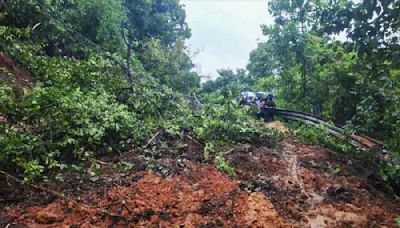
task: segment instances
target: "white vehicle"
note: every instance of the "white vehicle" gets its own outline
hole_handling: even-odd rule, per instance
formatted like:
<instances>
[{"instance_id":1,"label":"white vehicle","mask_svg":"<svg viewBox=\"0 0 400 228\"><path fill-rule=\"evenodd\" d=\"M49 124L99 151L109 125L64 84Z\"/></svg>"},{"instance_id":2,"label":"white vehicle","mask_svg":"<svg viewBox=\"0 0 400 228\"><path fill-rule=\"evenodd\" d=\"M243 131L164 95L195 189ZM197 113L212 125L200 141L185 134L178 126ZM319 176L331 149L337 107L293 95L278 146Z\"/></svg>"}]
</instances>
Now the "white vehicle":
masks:
<instances>
[{"instance_id":1,"label":"white vehicle","mask_svg":"<svg viewBox=\"0 0 400 228\"><path fill-rule=\"evenodd\" d=\"M257 97L256 93L247 91L245 92L241 92L242 99L252 99L250 98L256 99Z\"/></svg>"}]
</instances>

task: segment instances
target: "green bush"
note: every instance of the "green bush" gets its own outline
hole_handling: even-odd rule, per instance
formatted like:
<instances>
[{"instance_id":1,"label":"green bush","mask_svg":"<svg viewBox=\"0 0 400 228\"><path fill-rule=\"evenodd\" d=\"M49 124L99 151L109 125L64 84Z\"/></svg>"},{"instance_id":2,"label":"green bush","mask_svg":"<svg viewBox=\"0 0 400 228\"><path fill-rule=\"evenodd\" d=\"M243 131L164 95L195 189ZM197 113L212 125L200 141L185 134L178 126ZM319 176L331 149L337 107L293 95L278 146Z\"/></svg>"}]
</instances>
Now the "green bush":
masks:
<instances>
[{"instance_id":1,"label":"green bush","mask_svg":"<svg viewBox=\"0 0 400 228\"><path fill-rule=\"evenodd\" d=\"M264 125L258 122L249 110L238 105L237 101L232 98L232 93L227 96L223 96L216 93L206 97L206 106L197 114L201 117L195 122L195 126L194 130L197 137L204 141L213 141L226 142L239 141L244 139L249 140L255 139L270 138L278 139L279 134L276 132L266 128Z\"/></svg>"},{"instance_id":2,"label":"green bush","mask_svg":"<svg viewBox=\"0 0 400 228\"><path fill-rule=\"evenodd\" d=\"M354 152L355 150L349 142L344 139L339 139L329 134L325 126L321 125L316 126L312 126L292 123L289 127L291 131L302 143L306 144L319 145L323 145L335 151L346 153Z\"/></svg>"},{"instance_id":3,"label":"green bush","mask_svg":"<svg viewBox=\"0 0 400 228\"><path fill-rule=\"evenodd\" d=\"M231 166L230 165L222 155L217 155L214 162L218 170L227 174L230 176L235 176L236 174L235 169Z\"/></svg>"},{"instance_id":4,"label":"green bush","mask_svg":"<svg viewBox=\"0 0 400 228\"><path fill-rule=\"evenodd\" d=\"M381 161L380 163L380 167L379 174L383 181L385 181L386 185L386 190L390 193L394 193L396 190L398 195L399 194L400 188L400 164L396 163L392 161L386 161L388 162Z\"/></svg>"},{"instance_id":5,"label":"green bush","mask_svg":"<svg viewBox=\"0 0 400 228\"><path fill-rule=\"evenodd\" d=\"M121 150L126 144L128 139L133 142L140 142L147 132L135 113L129 112L127 105L115 103L115 97L109 94L103 89L90 92L83 92L79 89L70 90L66 89L37 87L27 93L22 101L15 101L11 91L7 86L3 86L0 95L0 110L10 122L3 126L0 133L1 139L0 145L3 149L1 159L2 167L9 167L18 166L30 174L25 176L30 178L42 172L46 168L52 168L57 165L60 159L73 160L78 160L94 153Z\"/></svg>"}]
</instances>

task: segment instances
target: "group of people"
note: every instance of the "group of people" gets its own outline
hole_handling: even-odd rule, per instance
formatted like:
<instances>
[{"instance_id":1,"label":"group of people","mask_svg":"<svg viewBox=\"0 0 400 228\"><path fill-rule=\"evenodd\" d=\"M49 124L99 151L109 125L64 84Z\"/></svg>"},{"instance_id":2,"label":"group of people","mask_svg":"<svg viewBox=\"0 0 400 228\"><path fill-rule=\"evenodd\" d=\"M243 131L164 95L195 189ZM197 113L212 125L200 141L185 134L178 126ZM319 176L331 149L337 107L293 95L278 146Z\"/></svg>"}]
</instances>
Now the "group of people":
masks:
<instances>
[{"instance_id":1,"label":"group of people","mask_svg":"<svg viewBox=\"0 0 400 228\"><path fill-rule=\"evenodd\" d=\"M274 99L274 97L272 93L262 93L261 96L257 96L257 94L253 92L243 92L241 93L242 99L240 103L241 106L248 105L254 105L258 108L258 112L256 116L261 119L262 118L265 122L269 122L274 120L274 110L276 106Z\"/></svg>"}]
</instances>

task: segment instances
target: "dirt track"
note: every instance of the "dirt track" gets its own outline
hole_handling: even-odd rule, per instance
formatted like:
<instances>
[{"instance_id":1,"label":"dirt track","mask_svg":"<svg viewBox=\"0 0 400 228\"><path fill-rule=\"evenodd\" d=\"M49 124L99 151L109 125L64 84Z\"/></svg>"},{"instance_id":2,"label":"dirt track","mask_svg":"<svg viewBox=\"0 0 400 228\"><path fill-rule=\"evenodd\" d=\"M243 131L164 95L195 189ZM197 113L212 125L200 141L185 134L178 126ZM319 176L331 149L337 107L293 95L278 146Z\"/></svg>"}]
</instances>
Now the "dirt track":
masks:
<instances>
[{"instance_id":1,"label":"dirt track","mask_svg":"<svg viewBox=\"0 0 400 228\"><path fill-rule=\"evenodd\" d=\"M378 191L366 179L368 172L364 162L320 147L300 144L295 139L287 137L280 146L273 148L265 144L255 145L243 144L224 156L235 168L237 175L231 178L217 171L212 164L198 164L202 158L202 146L187 142L170 142L169 148L183 144L186 149L179 156L187 159L176 159L175 155L161 151L156 164L146 164L147 168L159 166L168 167L168 172L163 176L145 171L138 158L143 152L131 152L123 155L121 159L135 163L135 168L127 173L118 173L102 165L103 176L89 181L83 181L76 176L68 178L69 182L53 187L84 204L99 207L89 209L80 207L64 200L60 200L43 193L36 192L14 203L0 205L0 225L14 222L32 227L127 227L147 227L151 226L172 227L276 227L395 227L394 218L400 214L400 203ZM7 196L16 197L21 189L15 187ZM108 158L107 162L113 163L112 159ZM3 193L0 197L7 198Z\"/></svg>"}]
</instances>

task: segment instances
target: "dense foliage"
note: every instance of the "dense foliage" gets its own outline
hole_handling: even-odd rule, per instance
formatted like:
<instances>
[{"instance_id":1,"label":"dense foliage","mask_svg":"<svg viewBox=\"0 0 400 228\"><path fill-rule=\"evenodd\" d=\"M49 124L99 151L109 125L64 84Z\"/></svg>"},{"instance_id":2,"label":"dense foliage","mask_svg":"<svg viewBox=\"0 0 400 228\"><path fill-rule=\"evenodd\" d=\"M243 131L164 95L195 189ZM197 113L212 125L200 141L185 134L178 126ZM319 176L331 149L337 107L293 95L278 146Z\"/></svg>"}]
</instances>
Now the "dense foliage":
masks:
<instances>
[{"instance_id":1,"label":"dense foliage","mask_svg":"<svg viewBox=\"0 0 400 228\"><path fill-rule=\"evenodd\" d=\"M12 0L1 3L0 25L1 50L9 55L23 68L29 71L33 76L32 89L23 88L9 80L1 81L0 113L7 120L0 128L1 148L0 165L5 169L24 173L28 181L49 169L63 166L62 162L73 162L102 153L125 150L132 145L140 145L154 131L159 128L171 128L167 123L175 124L179 129L181 122L170 123L175 115L189 116L186 103L175 97L176 91L188 93L199 87L199 76L192 71L193 65L182 42L191 35L185 23L185 13L177 1L172 0L167 3L160 1L26 1ZM0 72L8 78L18 77L3 67ZM132 47L128 47L123 38L132 40ZM149 10L142 14L135 14L135 10ZM127 51L133 51L134 55L126 56ZM182 30L177 31L177 24L182 25ZM127 76L134 77L126 81ZM173 85L173 90L167 87ZM160 18L155 22L154 17Z\"/></svg>"},{"instance_id":2,"label":"dense foliage","mask_svg":"<svg viewBox=\"0 0 400 228\"><path fill-rule=\"evenodd\" d=\"M399 95L400 82L398 78L399 66L398 62L400 45L398 39L399 24L398 19L398 1L364 1L357 3L350 1L286 1L270 1L269 10L275 19L275 23L269 26L263 26L263 33L267 36L267 41L259 44L258 48L251 53L248 66L249 77L253 79L253 84L257 89L274 90L286 106L322 115L341 125L347 124L354 130L360 133L369 135L387 142L392 151L400 151L398 133L400 119L398 115L399 109ZM342 31L340 36L347 35L346 42L335 35Z\"/></svg>"},{"instance_id":3,"label":"dense foliage","mask_svg":"<svg viewBox=\"0 0 400 228\"><path fill-rule=\"evenodd\" d=\"M191 34L185 20L185 13L178 1L141 0L83 1L31 1L9 0L0 2L0 51L13 59L20 69L25 69L33 78L24 85L20 84L19 75L9 67L0 68L0 121L0 164L2 170L22 175L27 182L42 177L47 171L74 167L82 161L89 161L99 155L124 151L143 146L157 131L175 138L188 131L200 142L205 145L204 154L215 160L216 166L230 174L235 173L218 153L233 142L250 140L260 136L275 138L275 134L258 125L246 110L239 109L235 99L236 92L226 90L230 97L214 94L201 96L205 105L193 101L191 93L199 89L200 78L194 69L184 42Z\"/></svg>"},{"instance_id":4,"label":"dense foliage","mask_svg":"<svg viewBox=\"0 0 400 228\"><path fill-rule=\"evenodd\" d=\"M356 3L352 1L286 1L270 1L269 6L270 12L275 19L275 23L269 26L263 26L263 32L268 37L267 41L259 44L258 48L251 53L248 68L250 77L254 80L252 85L261 90L274 90L279 98L285 106L322 115L341 125L346 125L347 129L380 139L386 143L393 156L399 156L399 129L400 119L398 114L400 110L399 93L400 84L398 59L400 55L400 44L398 40L399 28L399 7L397 1L363 1ZM391 170L389 176L395 179L399 177L399 166L390 163ZM338 39L333 35L339 33L346 34L347 39ZM318 137L313 134L309 136L317 141L321 141L319 132Z\"/></svg>"}]
</instances>

